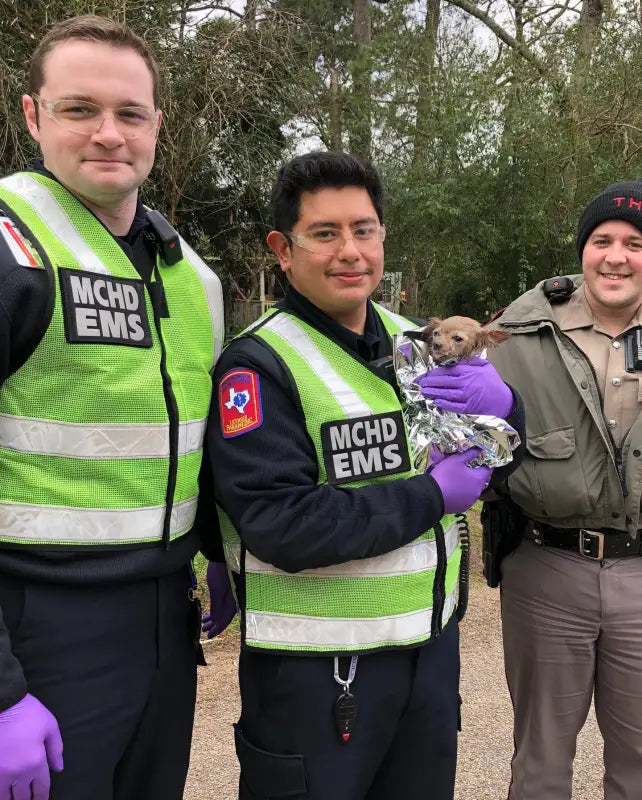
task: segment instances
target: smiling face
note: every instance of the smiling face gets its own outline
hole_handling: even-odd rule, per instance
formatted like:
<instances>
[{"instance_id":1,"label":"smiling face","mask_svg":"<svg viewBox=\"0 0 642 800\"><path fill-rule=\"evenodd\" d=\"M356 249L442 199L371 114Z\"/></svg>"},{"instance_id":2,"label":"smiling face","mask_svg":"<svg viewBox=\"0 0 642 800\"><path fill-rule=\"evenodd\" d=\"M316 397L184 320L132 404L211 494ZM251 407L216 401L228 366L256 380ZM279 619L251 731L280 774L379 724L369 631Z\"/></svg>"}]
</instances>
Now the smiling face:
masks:
<instances>
[{"instance_id":1,"label":"smiling face","mask_svg":"<svg viewBox=\"0 0 642 800\"><path fill-rule=\"evenodd\" d=\"M272 231L267 242L277 255L281 266L294 288L329 316L344 326L361 334L365 325L367 300L381 280L384 260L383 243L380 239L366 248L359 249L359 241L352 238L366 225L378 225L379 220L368 191L364 187L347 186L340 188L323 188L313 192L303 192L300 198L298 219L292 230L293 234L343 237L344 243L340 250L332 255L311 251L293 242L291 246L283 233Z\"/></svg>"},{"instance_id":2,"label":"smiling face","mask_svg":"<svg viewBox=\"0 0 642 800\"><path fill-rule=\"evenodd\" d=\"M598 319L604 318L611 319L615 317L621 318L623 326L629 321L642 303L642 233L630 223L620 220L609 220L596 227L590 235L582 253L582 263L584 278L584 288L588 303Z\"/></svg>"},{"instance_id":3,"label":"smiling face","mask_svg":"<svg viewBox=\"0 0 642 800\"><path fill-rule=\"evenodd\" d=\"M116 127L111 116L106 116L95 134L81 134L62 127L39 108L37 116L33 97L24 95L23 107L30 133L40 145L45 165L73 194L100 207L109 208L118 206L135 196L138 188L147 177L153 165L158 128L135 139L125 139ZM104 43L72 39L54 47L46 56L44 64L44 82L38 93L44 102L63 98L84 99L109 109L125 106L143 106L154 109L153 79L150 70L141 55L129 47L115 47Z\"/></svg>"}]
</instances>

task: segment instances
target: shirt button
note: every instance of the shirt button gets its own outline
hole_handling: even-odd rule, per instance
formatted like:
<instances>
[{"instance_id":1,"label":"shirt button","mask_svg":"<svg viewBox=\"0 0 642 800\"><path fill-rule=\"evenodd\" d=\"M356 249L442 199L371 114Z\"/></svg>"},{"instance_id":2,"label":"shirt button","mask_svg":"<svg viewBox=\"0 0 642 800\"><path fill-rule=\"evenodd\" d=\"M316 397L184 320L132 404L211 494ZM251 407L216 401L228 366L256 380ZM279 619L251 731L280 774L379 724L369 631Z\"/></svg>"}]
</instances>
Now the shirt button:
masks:
<instances>
[{"instance_id":1,"label":"shirt button","mask_svg":"<svg viewBox=\"0 0 642 800\"><path fill-rule=\"evenodd\" d=\"M613 348L618 349L621 347L621 342L616 340L612 344Z\"/></svg>"},{"instance_id":2,"label":"shirt button","mask_svg":"<svg viewBox=\"0 0 642 800\"><path fill-rule=\"evenodd\" d=\"M608 427L611 428L615 428L617 424L616 420L610 419L612 420L608 420Z\"/></svg>"},{"instance_id":3,"label":"shirt button","mask_svg":"<svg viewBox=\"0 0 642 800\"><path fill-rule=\"evenodd\" d=\"M612 380L612 385L618 387L616 386L620 386L621 382L621 379L618 377L614 377Z\"/></svg>"}]
</instances>

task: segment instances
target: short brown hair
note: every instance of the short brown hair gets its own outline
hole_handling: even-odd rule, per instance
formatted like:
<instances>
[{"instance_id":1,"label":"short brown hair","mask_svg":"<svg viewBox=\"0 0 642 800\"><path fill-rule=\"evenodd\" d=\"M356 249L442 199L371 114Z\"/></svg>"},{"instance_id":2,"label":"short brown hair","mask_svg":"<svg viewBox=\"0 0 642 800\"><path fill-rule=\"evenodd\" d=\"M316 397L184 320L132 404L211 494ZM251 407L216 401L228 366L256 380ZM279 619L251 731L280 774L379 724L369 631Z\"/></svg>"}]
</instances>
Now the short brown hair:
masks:
<instances>
[{"instance_id":1,"label":"short brown hair","mask_svg":"<svg viewBox=\"0 0 642 800\"><path fill-rule=\"evenodd\" d=\"M101 42L117 47L131 48L144 58L152 76L154 103L157 109L160 103L158 66L151 50L145 41L124 24L111 19L95 15L82 15L58 22L47 33L40 42L32 55L29 75L28 94L38 94L44 82L44 61L49 52L58 44L74 39Z\"/></svg>"}]
</instances>

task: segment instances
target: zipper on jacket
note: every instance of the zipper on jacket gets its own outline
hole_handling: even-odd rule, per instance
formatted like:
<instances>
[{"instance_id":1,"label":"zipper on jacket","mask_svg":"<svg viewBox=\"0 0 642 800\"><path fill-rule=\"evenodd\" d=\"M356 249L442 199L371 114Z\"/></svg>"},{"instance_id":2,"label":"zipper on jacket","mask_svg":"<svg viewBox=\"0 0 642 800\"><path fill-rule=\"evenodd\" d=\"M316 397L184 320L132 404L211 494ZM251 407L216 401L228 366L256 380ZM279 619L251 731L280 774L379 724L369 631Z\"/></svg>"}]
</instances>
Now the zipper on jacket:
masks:
<instances>
[{"instance_id":1,"label":"zipper on jacket","mask_svg":"<svg viewBox=\"0 0 642 800\"><path fill-rule=\"evenodd\" d=\"M158 336L161 349L161 356L160 369L163 386L163 390L169 423L169 460L168 477L165 501L165 514L163 523L162 542L166 550L170 548L171 521L178 468L179 418L178 406L172 386L171 377L167 369L167 351L162 332L160 311L152 300L152 295L148 285L146 284L147 292L150 297L154 318L154 323ZM153 272L155 280L162 286L162 282L157 260Z\"/></svg>"}]
</instances>

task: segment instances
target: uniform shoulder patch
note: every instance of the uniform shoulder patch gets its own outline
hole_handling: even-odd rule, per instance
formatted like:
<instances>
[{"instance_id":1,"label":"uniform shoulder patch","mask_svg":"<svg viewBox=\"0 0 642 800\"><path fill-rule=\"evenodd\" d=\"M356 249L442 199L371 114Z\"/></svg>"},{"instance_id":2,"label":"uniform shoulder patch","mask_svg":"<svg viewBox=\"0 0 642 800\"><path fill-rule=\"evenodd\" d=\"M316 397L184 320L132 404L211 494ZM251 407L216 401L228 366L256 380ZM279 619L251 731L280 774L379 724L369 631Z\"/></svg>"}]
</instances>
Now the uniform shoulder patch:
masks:
<instances>
[{"instance_id":1,"label":"uniform shoulder patch","mask_svg":"<svg viewBox=\"0 0 642 800\"><path fill-rule=\"evenodd\" d=\"M249 369L236 368L227 372L221 379L219 383L219 407L222 433L224 438L232 438L248 432L262 426L263 418L259 374Z\"/></svg>"},{"instance_id":2,"label":"uniform shoulder patch","mask_svg":"<svg viewBox=\"0 0 642 800\"><path fill-rule=\"evenodd\" d=\"M13 221L0 213L0 237L5 243L18 264L22 266L34 268L43 268L42 260L31 243L21 232L16 226Z\"/></svg>"}]
</instances>

